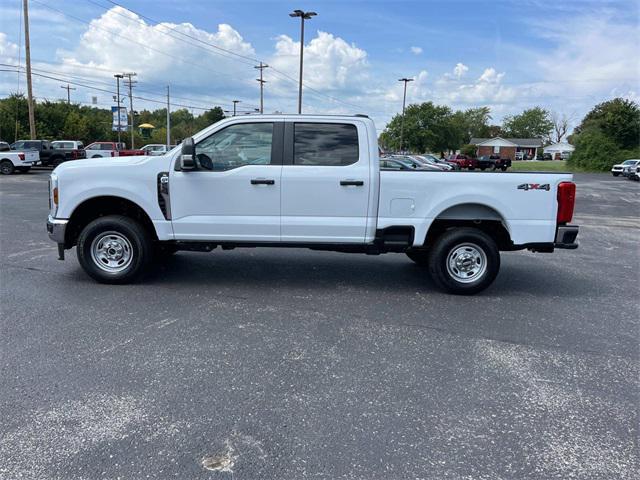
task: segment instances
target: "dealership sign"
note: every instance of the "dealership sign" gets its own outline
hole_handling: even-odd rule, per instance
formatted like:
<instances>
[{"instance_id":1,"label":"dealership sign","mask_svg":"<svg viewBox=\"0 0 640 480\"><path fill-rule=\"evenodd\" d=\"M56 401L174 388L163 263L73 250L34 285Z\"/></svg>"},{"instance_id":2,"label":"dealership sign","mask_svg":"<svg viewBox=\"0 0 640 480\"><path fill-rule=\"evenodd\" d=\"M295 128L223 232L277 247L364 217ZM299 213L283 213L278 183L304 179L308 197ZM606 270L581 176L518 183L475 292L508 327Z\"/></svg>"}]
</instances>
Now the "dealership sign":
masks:
<instances>
[{"instance_id":1,"label":"dealership sign","mask_svg":"<svg viewBox=\"0 0 640 480\"><path fill-rule=\"evenodd\" d=\"M112 114L112 130L117 132L120 125L120 131L127 131L128 122L128 118L127 111L126 107L120 107L120 113L118 118L118 106L111 106Z\"/></svg>"}]
</instances>

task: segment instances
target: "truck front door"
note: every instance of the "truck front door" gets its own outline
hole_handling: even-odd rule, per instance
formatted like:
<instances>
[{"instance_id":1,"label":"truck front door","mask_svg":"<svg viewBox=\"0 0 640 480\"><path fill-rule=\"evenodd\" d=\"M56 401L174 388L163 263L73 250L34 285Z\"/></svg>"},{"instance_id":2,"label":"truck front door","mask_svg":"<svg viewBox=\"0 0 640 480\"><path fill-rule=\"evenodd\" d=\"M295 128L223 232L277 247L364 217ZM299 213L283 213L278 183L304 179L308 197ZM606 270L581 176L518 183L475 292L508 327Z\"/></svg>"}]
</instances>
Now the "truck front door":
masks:
<instances>
[{"instance_id":1,"label":"truck front door","mask_svg":"<svg viewBox=\"0 0 640 480\"><path fill-rule=\"evenodd\" d=\"M205 240L263 242L276 242L280 240L280 209L283 123L257 121L252 123L239 123L230 125L197 142L195 149L198 168L192 171L171 171L170 178L171 215L175 238L181 240Z\"/></svg>"},{"instance_id":2,"label":"truck front door","mask_svg":"<svg viewBox=\"0 0 640 480\"><path fill-rule=\"evenodd\" d=\"M363 243L365 239L371 180L370 175L370 157L365 126L357 122L351 123L339 122L315 122L311 121L285 123L285 143L282 173L282 208L281 237L283 242L340 243Z\"/></svg>"}]
</instances>

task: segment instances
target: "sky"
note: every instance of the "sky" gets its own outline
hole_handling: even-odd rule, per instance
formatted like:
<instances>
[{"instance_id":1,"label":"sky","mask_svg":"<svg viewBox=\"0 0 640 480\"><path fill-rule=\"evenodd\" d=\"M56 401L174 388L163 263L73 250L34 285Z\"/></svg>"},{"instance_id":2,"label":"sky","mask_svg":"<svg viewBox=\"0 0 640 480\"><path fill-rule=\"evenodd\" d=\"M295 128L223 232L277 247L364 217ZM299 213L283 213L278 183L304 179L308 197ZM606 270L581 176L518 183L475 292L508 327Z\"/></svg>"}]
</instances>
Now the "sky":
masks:
<instances>
[{"instance_id":1,"label":"sky","mask_svg":"<svg viewBox=\"0 0 640 480\"><path fill-rule=\"evenodd\" d=\"M402 76L414 79L407 87L407 104L429 101L456 109L490 106L494 123L536 105L570 118L574 125L596 104L618 96L640 100L640 1L538 0L469 1L327 0L320 1L182 0L29 0L34 94L37 99L66 99L67 90L60 88L70 81L72 101L82 103L110 107L115 86L114 73L136 72L134 110L164 108L166 85L170 85L173 108L187 107L196 114L217 104L230 111L234 100L239 100L238 111L252 111L259 106L258 63L265 62L265 112L296 112L301 21L288 15L295 8L319 14L305 23L303 112L308 113L365 113L374 119L380 131L402 107ZM0 98L25 89L22 0L1 0L0 5Z\"/></svg>"}]
</instances>

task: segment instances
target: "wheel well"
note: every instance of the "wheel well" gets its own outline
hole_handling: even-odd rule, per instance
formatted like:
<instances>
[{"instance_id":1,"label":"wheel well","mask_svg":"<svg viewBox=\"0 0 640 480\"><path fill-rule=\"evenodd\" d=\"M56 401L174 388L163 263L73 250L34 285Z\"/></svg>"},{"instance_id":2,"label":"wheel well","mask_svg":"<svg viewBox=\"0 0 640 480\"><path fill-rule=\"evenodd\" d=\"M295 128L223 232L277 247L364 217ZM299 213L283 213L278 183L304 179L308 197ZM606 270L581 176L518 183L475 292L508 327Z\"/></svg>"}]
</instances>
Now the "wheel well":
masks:
<instances>
[{"instance_id":1,"label":"wheel well","mask_svg":"<svg viewBox=\"0 0 640 480\"><path fill-rule=\"evenodd\" d=\"M92 221L100 217L110 215L122 215L133 219L137 221L148 231L152 238L157 240L156 231L150 218L144 210L132 201L120 197L110 196L93 197L85 201L76 207L71 216L65 232L65 248L70 248L76 244L81 231Z\"/></svg>"},{"instance_id":2,"label":"wheel well","mask_svg":"<svg viewBox=\"0 0 640 480\"><path fill-rule=\"evenodd\" d=\"M463 227L470 227L478 229L490 236L496 243L500 250L508 250L512 248L512 242L508 231L501 215L494 209L485 205L479 204L461 204L449 208L442 212L432 223L425 239L425 246L432 244L442 233L452 228Z\"/></svg>"}]
</instances>

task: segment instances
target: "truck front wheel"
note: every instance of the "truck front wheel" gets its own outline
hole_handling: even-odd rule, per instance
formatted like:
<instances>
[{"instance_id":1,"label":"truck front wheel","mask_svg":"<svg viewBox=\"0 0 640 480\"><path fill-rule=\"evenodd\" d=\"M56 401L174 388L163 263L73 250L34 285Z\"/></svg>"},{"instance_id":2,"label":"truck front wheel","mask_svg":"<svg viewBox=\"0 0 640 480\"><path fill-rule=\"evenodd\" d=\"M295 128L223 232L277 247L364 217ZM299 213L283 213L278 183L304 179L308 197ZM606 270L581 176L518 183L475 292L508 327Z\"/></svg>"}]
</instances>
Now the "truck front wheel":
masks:
<instances>
[{"instance_id":1,"label":"truck front wheel","mask_svg":"<svg viewBox=\"0 0 640 480\"><path fill-rule=\"evenodd\" d=\"M444 233L436 240L429 253L429 271L433 280L442 289L453 294L475 294L487 288L494 280L498 273L500 265L500 257L498 248L494 240L490 236L478 229L465 227L463 228L455 228Z\"/></svg>"},{"instance_id":2,"label":"truck front wheel","mask_svg":"<svg viewBox=\"0 0 640 480\"><path fill-rule=\"evenodd\" d=\"M78 239L77 252L79 263L88 275L99 282L110 284L121 284L130 283L143 273L150 261L153 253L152 244L149 235L139 223L125 216L113 215L98 218L87 225L82 231Z\"/></svg>"}]
</instances>

